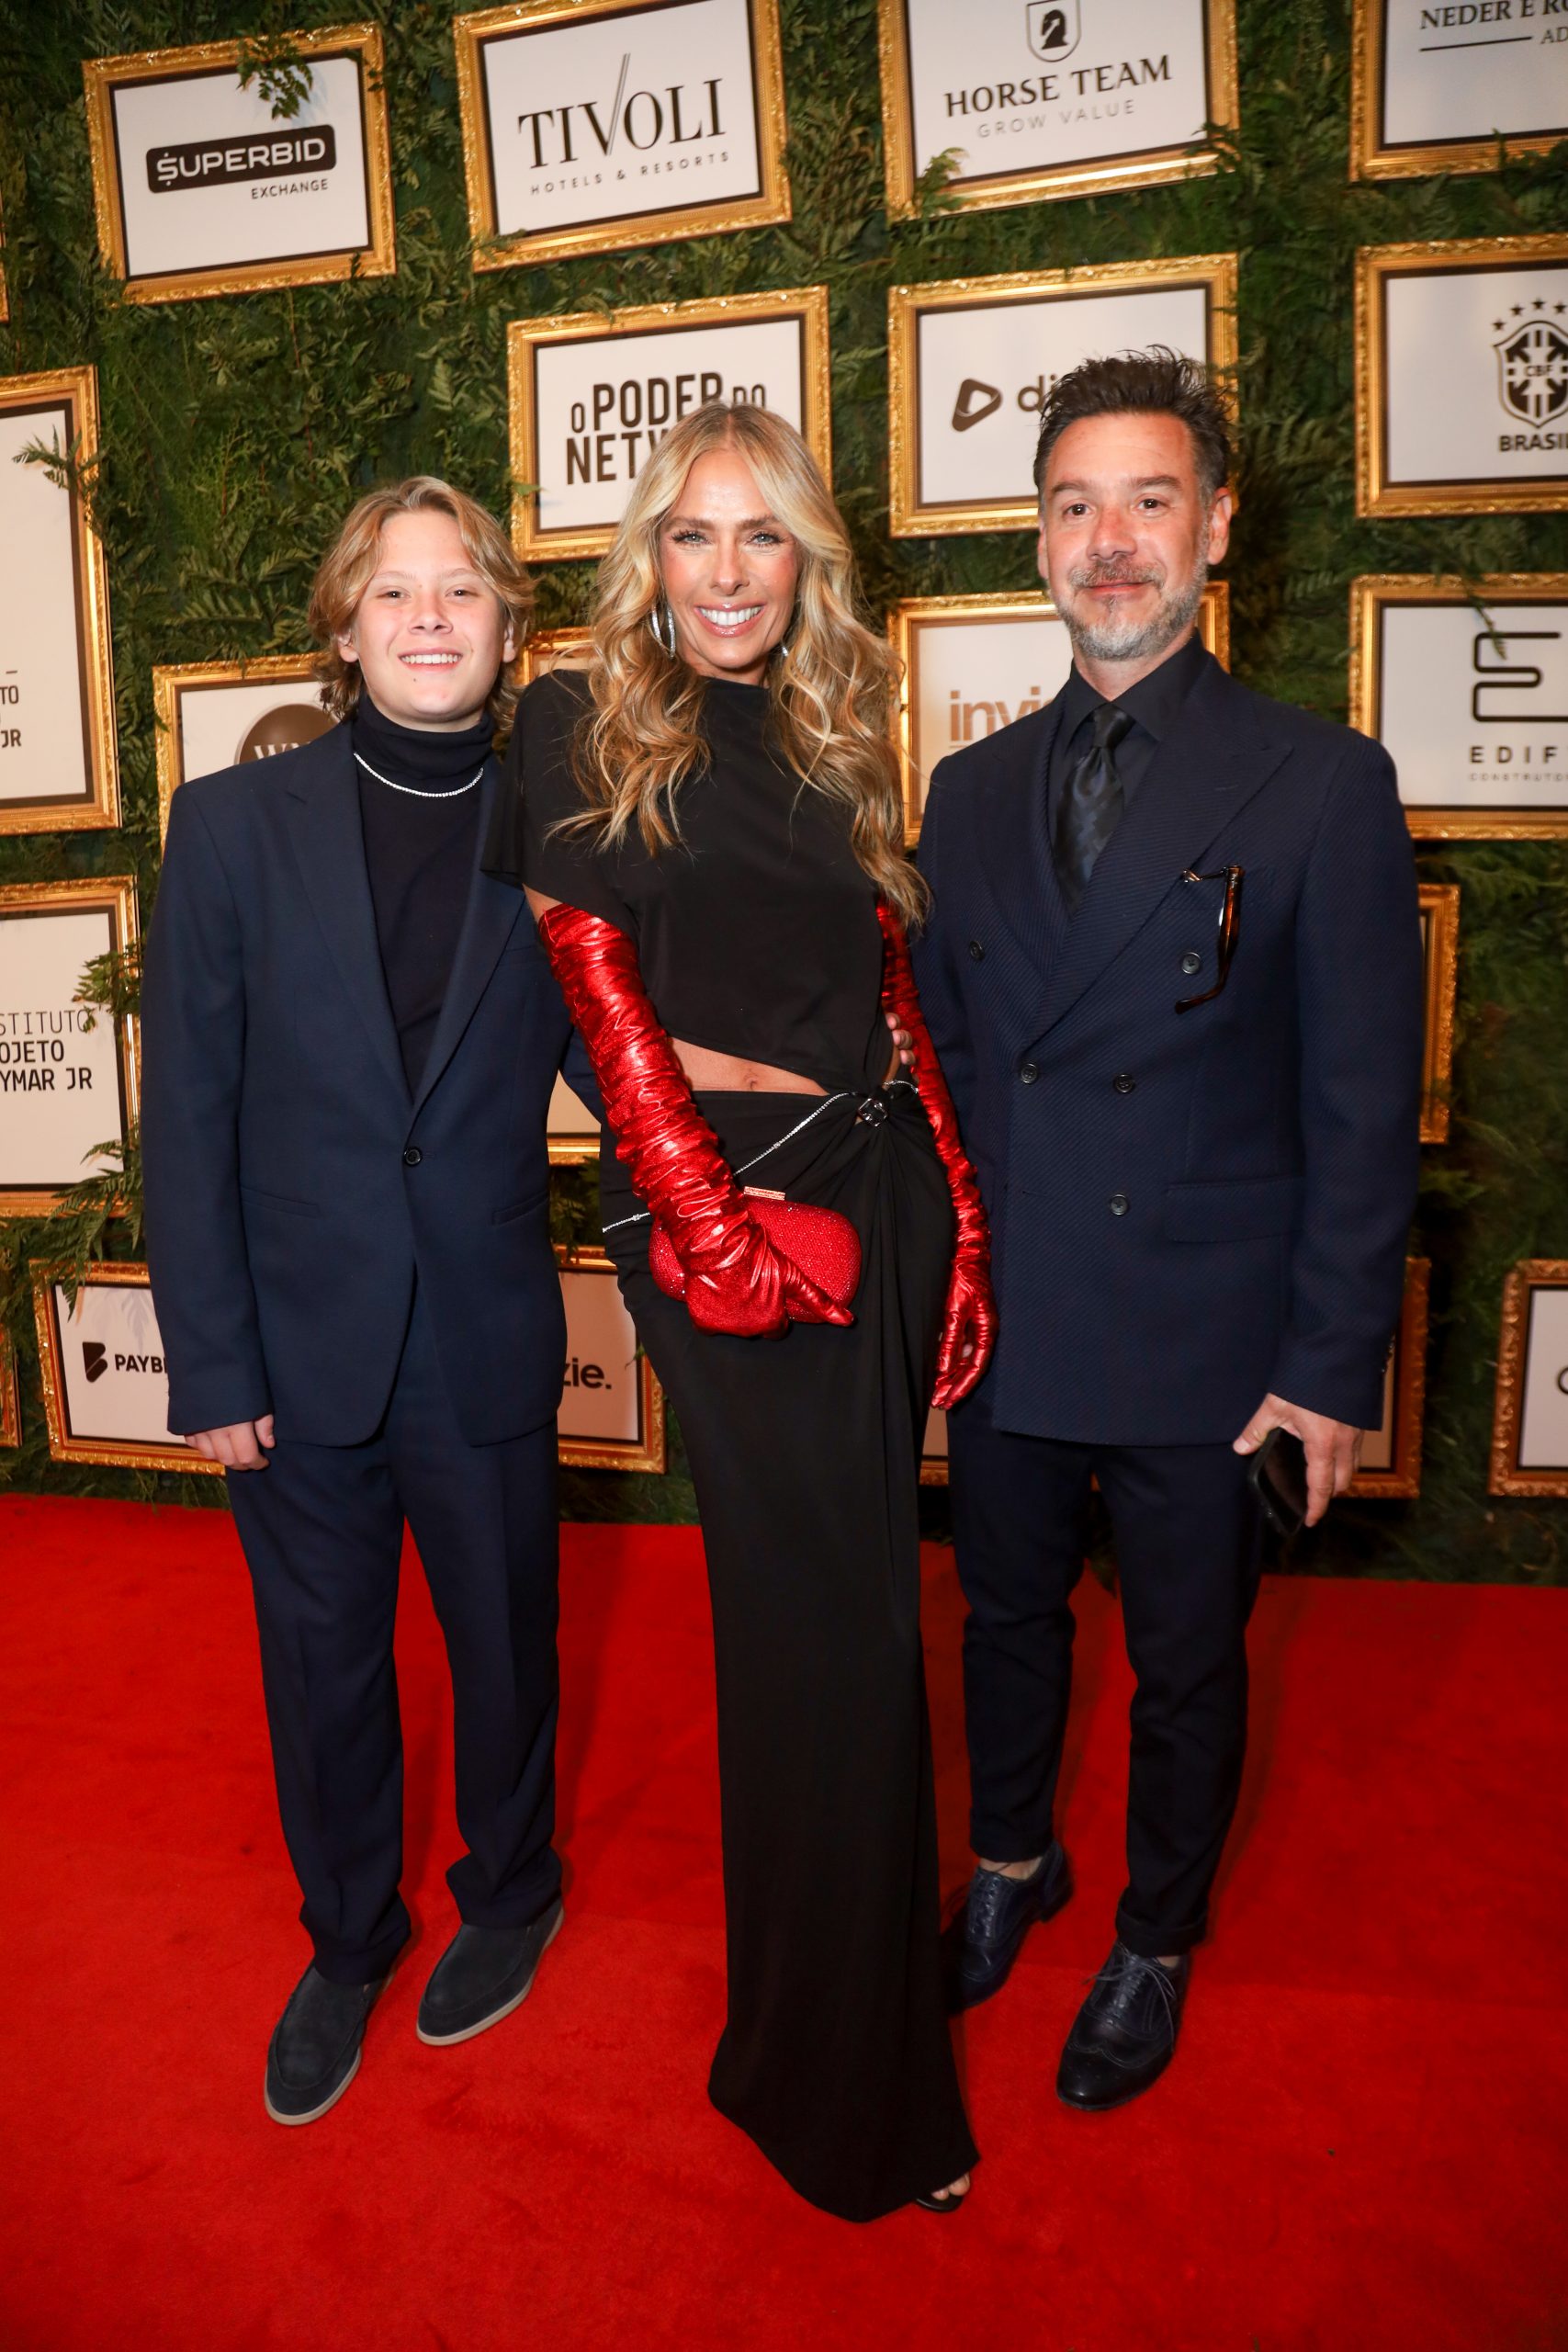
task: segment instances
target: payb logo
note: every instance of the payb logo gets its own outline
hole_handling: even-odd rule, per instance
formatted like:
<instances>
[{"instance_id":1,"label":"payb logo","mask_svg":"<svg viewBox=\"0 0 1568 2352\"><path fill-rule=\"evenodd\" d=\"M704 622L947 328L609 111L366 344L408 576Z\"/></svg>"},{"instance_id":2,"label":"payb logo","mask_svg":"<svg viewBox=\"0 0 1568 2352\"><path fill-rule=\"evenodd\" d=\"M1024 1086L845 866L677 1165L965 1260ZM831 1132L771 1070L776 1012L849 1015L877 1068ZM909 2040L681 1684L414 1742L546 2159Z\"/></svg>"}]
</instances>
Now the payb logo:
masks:
<instances>
[{"instance_id":1,"label":"payb logo","mask_svg":"<svg viewBox=\"0 0 1568 2352\"><path fill-rule=\"evenodd\" d=\"M84 1372L86 1380L90 1385L104 1376L107 1369L107 1351L103 1344L95 1340L83 1341Z\"/></svg>"}]
</instances>

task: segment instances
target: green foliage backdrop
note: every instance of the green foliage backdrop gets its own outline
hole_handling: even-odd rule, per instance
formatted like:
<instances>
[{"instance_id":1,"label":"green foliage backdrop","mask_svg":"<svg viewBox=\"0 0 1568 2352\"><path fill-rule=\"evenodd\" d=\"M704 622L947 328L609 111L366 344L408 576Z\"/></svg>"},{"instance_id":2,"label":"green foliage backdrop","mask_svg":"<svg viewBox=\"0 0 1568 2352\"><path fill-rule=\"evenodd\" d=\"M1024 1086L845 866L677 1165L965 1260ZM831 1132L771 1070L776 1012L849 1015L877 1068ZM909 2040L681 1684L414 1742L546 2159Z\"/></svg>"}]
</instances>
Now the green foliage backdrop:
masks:
<instances>
[{"instance_id":1,"label":"green foliage backdrop","mask_svg":"<svg viewBox=\"0 0 1568 2352\"><path fill-rule=\"evenodd\" d=\"M1568 518L1528 517L1359 522L1353 512L1352 254L1363 243L1540 232L1568 220L1568 150L1473 176L1361 187L1348 184L1348 0L1239 0L1242 131L1219 176L1111 197L889 223L883 209L874 0L782 0L795 220L752 233L478 277L470 270L448 4L219 0L0 0L0 183L12 318L0 331L0 374L91 361L98 368L105 437L94 503L108 556L125 816L122 832L0 841L0 880L134 870L149 911L158 874L152 665L300 649L308 579L344 508L367 484L415 469L448 475L504 514L509 500L504 330L511 317L822 282L830 289L836 475L874 613L903 595L1032 586L1032 546L1023 534L895 544L886 536L886 294L889 283L1226 250L1240 252L1241 514L1231 564L1235 670L1266 692L1345 716L1348 580L1365 570L1486 571L1568 568ZM1463 884L1454 1141L1428 1152L1417 1242L1435 1261L1424 1493L1416 1503L1342 1506L1295 1561L1307 1569L1549 1582L1568 1580L1563 1506L1488 1500L1485 1483L1500 1289L1506 1269L1522 1255L1568 1255L1568 857L1559 844L1521 842L1425 851L1423 873ZM386 33L398 242L398 275L359 284L144 308L125 305L97 263L80 67L82 58L344 21L376 17ZM0 1229L0 1306L22 1369L25 1444L0 1458L0 1486L221 1503L217 1481L51 1465L44 1442L25 1259L60 1250L61 1232L36 1225ZM694 1515L679 1442L667 1480L581 1473L567 1481L572 1516L666 1519ZM542 574L542 626L585 616L592 568L576 563ZM135 1222L107 1224L87 1200L67 1238L115 1256L135 1253ZM586 1182L566 1177L557 1209L562 1232L592 1229Z\"/></svg>"}]
</instances>

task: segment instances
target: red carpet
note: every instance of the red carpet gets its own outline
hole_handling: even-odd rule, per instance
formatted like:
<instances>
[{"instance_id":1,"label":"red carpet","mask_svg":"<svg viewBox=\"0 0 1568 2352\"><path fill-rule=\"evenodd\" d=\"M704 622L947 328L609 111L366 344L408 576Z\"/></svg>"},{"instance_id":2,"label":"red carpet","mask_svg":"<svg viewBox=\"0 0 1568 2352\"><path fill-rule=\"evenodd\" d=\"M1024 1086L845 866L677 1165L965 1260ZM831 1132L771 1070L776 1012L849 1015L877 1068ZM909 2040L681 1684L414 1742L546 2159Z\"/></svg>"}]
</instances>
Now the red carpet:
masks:
<instances>
[{"instance_id":1,"label":"red carpet","mask_svg":"<svg viewBox=\"0 0 1568 2352\"><path fill-rule=\"evenodd\" d=\"M1568 2344L1561 1706L1568 1673L1568 1593L1273 1581L1255 1622L1256 1728L1248 1783L1176 2067L1150 2098L1105 2120L1066 2113L1051 2093L1055 2056L1088 1975L1104 1956L1118 1883L1127 1687L1113 1606L1086 1586L1066 1824L1080 1891L1059 1922L1032 1938L1006 1996L963 2028L962 2055L983 2161L969 2211L949 2223L909 2211L858 2231L804 2208L706 2104L702 2085L721 2011L721 1938L706 1601L694 1532L645 1527L566 1530L562 1803L569 1917L527 2007L486 2038L440 2052L413 2037L418 1987L453 1924L441 1872L452 1849L444 1673L423 1581L408 1577L400 1638L409 1765L409 1892L423 1934L372 2022L360 2080L321 2125L286 2134L262 2114L261 2062L274 2016L306 1956L275 1816L245 1579L228 1518L110 1504L0 1499L0 1747L6 1935L0 2341L6 2352L518 2352L537 2346L1059 2352L1551 2352ZM931 1552L926 1597L949 1886L964 1871L956 1592L948 1555Z\"/></svg>"}]
</instances>

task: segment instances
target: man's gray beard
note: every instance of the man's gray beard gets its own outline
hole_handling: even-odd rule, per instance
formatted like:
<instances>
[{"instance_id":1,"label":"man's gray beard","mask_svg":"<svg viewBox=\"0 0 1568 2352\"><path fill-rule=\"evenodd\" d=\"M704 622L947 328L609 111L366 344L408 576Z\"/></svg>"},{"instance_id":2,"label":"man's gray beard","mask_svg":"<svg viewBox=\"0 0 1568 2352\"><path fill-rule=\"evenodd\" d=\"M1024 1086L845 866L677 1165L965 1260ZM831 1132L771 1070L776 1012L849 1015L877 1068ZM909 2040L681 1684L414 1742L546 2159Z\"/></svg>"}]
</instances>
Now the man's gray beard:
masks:
<instances>
[{"instance_id":1,"label":"man's gray beard","mask_svg":"<svg viewBox=\"0 0 1568 2352\"><path fill-rule=\"evenodd\" d=\"M1100 662L1116 662L1147 659L1162 652L1188 629L1198 611L1209 571L1206 562L1200 560L1191 576L1179 590L1167 592L1150 617L1139 625L1128 620L1087 623L1066 609L1062 614L1075 654Z\"/></svg>"}]
</instances>

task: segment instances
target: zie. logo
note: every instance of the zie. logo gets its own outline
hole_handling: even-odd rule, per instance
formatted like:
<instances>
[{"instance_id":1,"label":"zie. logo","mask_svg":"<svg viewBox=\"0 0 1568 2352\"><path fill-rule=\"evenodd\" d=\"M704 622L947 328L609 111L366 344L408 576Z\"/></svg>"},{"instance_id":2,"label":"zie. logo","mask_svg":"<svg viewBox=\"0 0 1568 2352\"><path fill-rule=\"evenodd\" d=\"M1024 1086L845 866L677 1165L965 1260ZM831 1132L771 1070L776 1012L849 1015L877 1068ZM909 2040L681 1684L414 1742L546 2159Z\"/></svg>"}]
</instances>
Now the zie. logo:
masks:
<instances>
[{"instance_id":1,"label":"zie. logo","mask_svg":"<svg viewBox=\"0 0 1568 2352\"><path fill-rule=\"evenodd\" d=\"M1032 53L1049 62L1060 62L1074 51L1081 36L1079 0L1026 0L1027 36Z\"/></svg>"}]
</instances>

